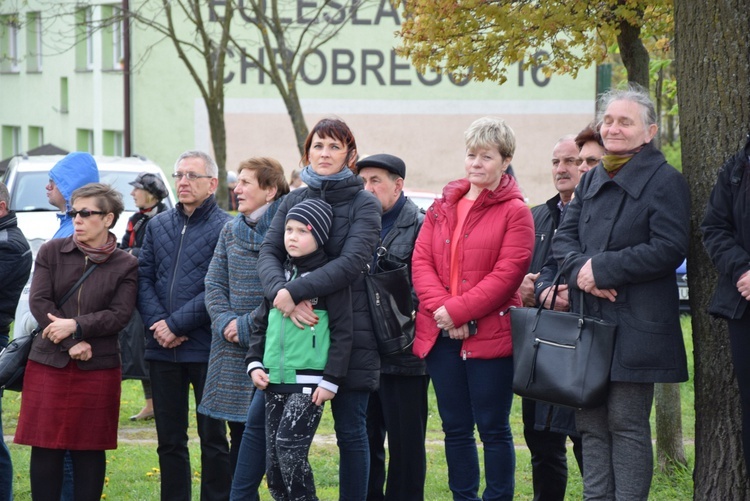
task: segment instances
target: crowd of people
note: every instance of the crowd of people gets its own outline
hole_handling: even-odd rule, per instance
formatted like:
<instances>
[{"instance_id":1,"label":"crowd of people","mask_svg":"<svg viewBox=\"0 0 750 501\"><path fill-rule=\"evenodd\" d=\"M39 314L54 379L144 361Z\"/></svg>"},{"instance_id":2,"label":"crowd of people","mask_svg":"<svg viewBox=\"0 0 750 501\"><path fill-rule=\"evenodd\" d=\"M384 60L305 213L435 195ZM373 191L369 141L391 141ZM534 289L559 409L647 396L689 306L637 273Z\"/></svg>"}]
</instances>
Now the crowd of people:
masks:
<instances>
[{"instance_id":1,"label":"crowd of people","mask_svg":"<svg viewBox=\"0 0 750 501\"><path fill-rule=\"evenodd\" d=\"M31 446L30 481L34 500L99 500L106 472L106 450L116 448L122 370L119 345L132 342L120 334L130 321L143 325L148 378L142 381L147 405L133 419L155 418L162 500L190 500L193 480L188 448L189 392L194 391L201 456L200 498L207 500L254 500L265 487L276 500L316 500L315 476L307 456L325 405L330 405L339 453L339 500L424 500L428 385L432 381L442 425L449 487L454 500L513 500L516 459L510 424L513 370L510 307L534 306L581 311L618 325L607 403L594 409L577 410L523 399L524 437L531 453L534 500L564 500L567 482L566 442L570 439L583 479L585 499L648 500L653 468L650 425L654 383L686 381L687 372L674 271L687 255L690 200L686 182L652 143L658 128L653 104L644 90L633 87L603 94L597 119L581 131L567 131L551 149L551 170L555 196L530 210L510 169L516 146L515 133L503 119L484 117L473 122L465 132L465 175L448 184L426 213L403 194L407 168L403 160L386 152L360 158L354 134L342 119L324 118L310 130L293 188L287 183L282 166L273 158L255 157L242 162L231 180L233 218L217 206L218 167L207 153L189 150L178 157L173 170L178 205L166 208L167 188L156 175L143 173L132 182L137 209L121 241L110 231L123 210L122 195L98 181L94 159L84 152L67 155L50 173L47 196L61 211L60 231L37 254L29 307L40 328L28 361L15 443ZM707 248L722 275L711 312L728 319L746 425L750 415L750 374L740 361L750 347L743 335L750 320L750 239L742 227L749 151L743 151L723 167L702 226ZM408 265L417 309L415 342L401 353L380 355L371 322L365 277L379 256ZM0 294L0 342L7 344L15 304L31 268L31 253L9 210L7 190L0 184L0 253L6 288ZM0 449L0 499L13 495L10 457L4 443ZM547 293L559 269L564 280L552 305ZM480 468L475 429L483 446L484 468ZM746 458L750 449L750 427L743 425Z\"/></svg>"}]
</instances>

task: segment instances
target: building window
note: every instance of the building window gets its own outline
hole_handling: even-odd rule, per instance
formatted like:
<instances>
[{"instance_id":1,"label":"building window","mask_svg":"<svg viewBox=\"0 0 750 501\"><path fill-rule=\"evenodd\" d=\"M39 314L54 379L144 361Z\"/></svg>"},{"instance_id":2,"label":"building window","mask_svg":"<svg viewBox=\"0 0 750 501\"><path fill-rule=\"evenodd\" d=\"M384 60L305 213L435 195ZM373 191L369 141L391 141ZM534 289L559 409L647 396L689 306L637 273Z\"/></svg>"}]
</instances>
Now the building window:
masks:
<instances>
[{"instance_id":1,"label":"building window","mask_svg":"<svg viewBox=\"0 0 750 501\"><path fill-rule=\"evenodd\" d=\"M27 72L34 73L42 71L42 20L40 12L32 12L27 14L27 59L26 57Z\"/></svg>"},{"instance_id":2,"label":"building window","mask_svg":"<svg viewBox=\"0 0 750 501\"><path fill-rule=\"evenodd\" d=\"M93 9L89 7L77 9L76 14L76 69L80 71L90 71L94 68L93 25Z\"/></svg>"},{"instance_id":3,"label":"building window","mask_svg":"<svg viewBox=\"0 0 750 501\"><path fill-rule=\"evenodd\" d=\"M103 23L105 27L102 32L101 43L102 41L102 68L106 70L122 70L124 57L123 22L122 10L110 5L101 6Z\"/></svg>"},{"instance_id":4,"label":"building window","mask_svg":"<svg viewBox=\"0 0 750 501\"><path fill-rule=\"evenodd\" d=\"M44 145L44 140L43 127L35 126L28 126L28 149L30 150L38 147Z\"/></svg>"},{"instance_id":5,"label":"building window","mask_svg":"<svg viewBox=\"0 0 750 501\"><path fill-rule=\"evenodd\" d=\"M94 147L94 135L93 130L87 129L77 129L77 138L76 147L77 151L83 151L87 152L91 154L95 154Z\"/></svg>"},{"instance_id":6,"label":"building window","mask_svg":"<svg viewBox=\"0 0 750 501\"><path fill-rule=\"evenodd\" d=\"M21 128L17 126L2 126L2 153L3 158L8 158L21 153L22 149L22 145Z\"/></svg>"},{"instance_id":7,"label":"building window","mask_svg":"<svg viewBox=\"0 0 750 501\"><path fill-rule=\"evenodd\" d=\"M120 131L114 131L104 130L103 135L102 152L104 155L117 156L123 156L123 133Z\"/></svg>"},{"instance_id":8,"label":"building window","mask_svg":"<svg viewBox=\"0 0 750 501\"><path fill-rule=\"evenodd\" d=\"M18 20L17 15L8 15L0 16L0 71L5 72L10 72L14 73L19 72L18 43Z\"/></svg>"},{"instance_id":9,"label":"building window","mask_svg":"<svg viewBox=\"0 0 750 501\"><path fill-rule=\"evenodd\" d=\"M68 77L61 77L60 82L60 113L69 113L69 102L68 81Z\"/></svg>"}]
</instances>

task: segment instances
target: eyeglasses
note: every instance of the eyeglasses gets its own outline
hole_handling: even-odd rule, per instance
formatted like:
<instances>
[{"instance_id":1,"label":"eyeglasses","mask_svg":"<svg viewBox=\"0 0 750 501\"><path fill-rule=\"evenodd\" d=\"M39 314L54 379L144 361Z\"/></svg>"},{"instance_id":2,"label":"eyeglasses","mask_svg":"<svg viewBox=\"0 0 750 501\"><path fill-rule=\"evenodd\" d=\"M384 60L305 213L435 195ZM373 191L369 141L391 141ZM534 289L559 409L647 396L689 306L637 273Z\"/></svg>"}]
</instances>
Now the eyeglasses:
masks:
<instances>
[{"instance_id":1,"label":"eyeglasses","mask_svg":"<svg viewBox=\"0 0 750 501\"><path fill-rule=\"evenodd\" d=\"M203 178L211 178L214 176L208 175L200 175L190 171L185 173L179 172L174 172L171 176L175 179L179 181L185 177L188 181L192 181Z\"/></svg>"},{"instance_id":2,"label":"eyeglasses","mask_svg":"<svg viewBox=\"0 0 750 501\"><path fill-rule=\"evenodd\" d=\"M583 163L585 162L589 167L594 167L600 162L600 158L590 157L584 158L586 159L578 158L576 161L576 165L579 166Z\"/></svg>"},{"instance_id":3,"label":"eyeglasses","mask_svg":"<svg viewBox=\"0 0 750 501\"><path fill-rule=\"evenodd\" d=\"M85 209L79 211L74 209L73 209L66 212L66 215L73 219L79 215L84 219L89 217L92 215L106 215L108 212L100 211L92 211Z\"/></svg>"}]
</instances>

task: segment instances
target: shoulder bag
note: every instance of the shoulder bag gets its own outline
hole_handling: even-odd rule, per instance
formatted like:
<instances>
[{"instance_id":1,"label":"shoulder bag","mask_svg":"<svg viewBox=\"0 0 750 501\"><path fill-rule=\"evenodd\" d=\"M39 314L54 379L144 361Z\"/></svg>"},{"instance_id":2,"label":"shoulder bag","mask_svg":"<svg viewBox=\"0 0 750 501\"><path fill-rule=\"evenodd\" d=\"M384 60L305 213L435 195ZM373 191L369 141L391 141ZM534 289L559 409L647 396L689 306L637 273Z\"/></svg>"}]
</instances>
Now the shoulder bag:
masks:
<instances>
[{"instance_id":1,"label":"shoulder bag","mask_svg":"<svg viewBox=\"0 0 750 501\"><path fill-rule=\"evenodd\" d=\"M371 320L380 355L390 355L401 352L407 348L413 343L415 332L415 311L409 272L407 264L398 262L385 258L386 249L380 246L374 269L365 275Z\"/></svg>"},{"instance_id":2,"label":"shoulder bag","mask_svg":"<svg viewBox=\"0 0 750 501\"><path fill-rule=\"evenodd\" d=\"M598 407L606 401L615 339L616 325L583 314L583 291L580 291L580 312L563 312L545 309L541 306L534 308L514 308L510 310L513 347L514 374L512 387L514 392L523 397L558 405L581 409ZM560 280L560 271L554 279L553 308Z\"/></svg>"},{"instance_id":3,"label":"shoulder bag","mask_svg":"<svg viewBox=\"0 0 750 501\"><path fill-rule=\"evenodd\" d=\"M5 389L13 391L22 391L23 381L26 366L34 338L42 331L41 327L37 327L28 335L15 338L0 353L0 389ZM67 301L98 265L95 262L72 287L57 305L58 310Z\"/></svg>"}]
</instances>

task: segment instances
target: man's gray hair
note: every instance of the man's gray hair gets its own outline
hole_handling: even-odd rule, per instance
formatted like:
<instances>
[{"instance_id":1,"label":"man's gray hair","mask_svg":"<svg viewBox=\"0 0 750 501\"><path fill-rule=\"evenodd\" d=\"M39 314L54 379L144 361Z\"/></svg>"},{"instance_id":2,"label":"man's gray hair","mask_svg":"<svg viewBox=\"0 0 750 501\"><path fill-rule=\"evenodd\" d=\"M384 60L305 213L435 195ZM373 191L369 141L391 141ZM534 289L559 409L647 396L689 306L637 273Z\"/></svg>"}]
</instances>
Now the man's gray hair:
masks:
<instances>
[{"instance_id":1,"label":"man's gray hair","mask_svg":"<svg viewBox=\"0 0 750 501\"><path fill-rule=\"evenodd\" d=\"M190 158L198 158L203 160L206 174L210 175L214 178L218 178L219 173L217 164L212 157L203 151L195 150L189 150L181 154L175 163L174 170L176 171L181 161Z\"/></svg>"},{"instance_id":2,"label":"man's gray hair","mask_svg":"<svg viewBox=\"0 0 750 501\"><path fill-rule=\"evenodd\" d=\"M564 142L571 141L575 141L576 135L577 134L567 134L557 139L559 140L555 143L555 147Z\"/></svg>"},{"instance_id":3,"label":"man's gray hair","mask_svg":"<svg viewBox=\"0 0 750 501\"><path fill-rule=\"evenodd\" d=\"M597 116L597 124L601 125L608 106L616 101L623 100L631 101L640 105L642 110L642 119L645 126L647 127L653 124L657 124L657 117L654 104L650 97L647 89L636 83L630 82L627 89L611 89L600 96L599 100Z\"/></svg>"},{"instance_id":4,"label":"man's gray hair","mask_svg":"<svg viewBox=\"0 0 750 501\"><path fill-rule=\"evenodd\" d=\"M10 205L10 195L6 185L4 183L0 182L0 202L5 202L7 207L8 206Z\"/></svg>"}]
</instances>

